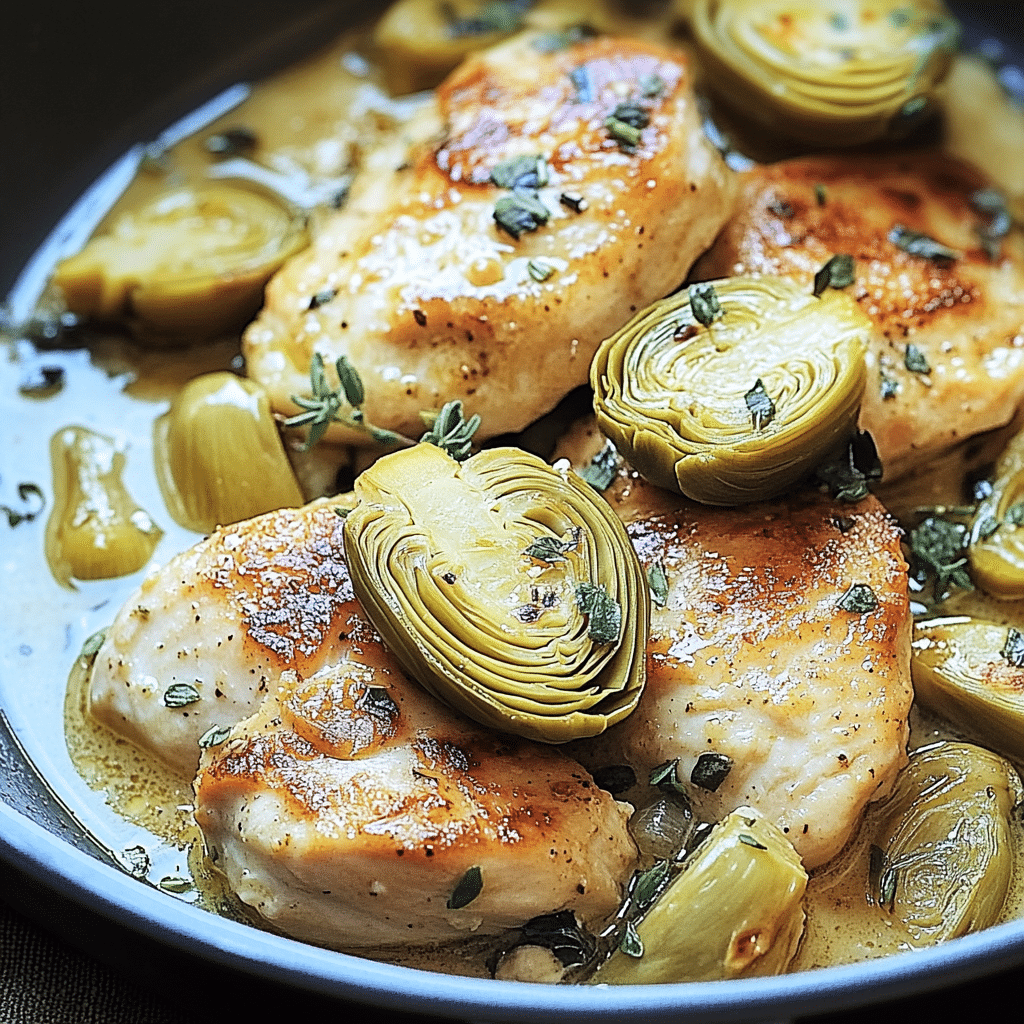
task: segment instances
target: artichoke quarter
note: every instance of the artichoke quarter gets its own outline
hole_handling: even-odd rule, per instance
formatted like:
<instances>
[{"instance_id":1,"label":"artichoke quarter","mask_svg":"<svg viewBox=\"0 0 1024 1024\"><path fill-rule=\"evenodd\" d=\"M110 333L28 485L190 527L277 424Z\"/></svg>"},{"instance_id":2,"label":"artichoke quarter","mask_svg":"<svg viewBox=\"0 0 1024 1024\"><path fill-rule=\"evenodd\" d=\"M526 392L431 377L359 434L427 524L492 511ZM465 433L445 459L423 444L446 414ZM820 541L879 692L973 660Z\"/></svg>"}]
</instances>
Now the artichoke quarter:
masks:
<instances>
[{"instance_id":1,"label":"artichoke quarter","mask_svg":"<svg viewBox=\"0 0 1024 1024\"><path fill-rule=\"evenodd\" d=\"M971 735L1015 758L1024 759L1024 635L1017 629L964 616L955 616L917 623L912 648L911 668L916 699L924 706L969 730Z\"/></svg>"},{"instance_id":2,"label":"artichoke quarter","mask_svg":"<svg viewBox=\"0 0 1024 1024\"><path fill-rule=\"evenodd\" d=\"M516 448L488 449L460 464L434 445L422 443L380 459L356 479L357 507L345 518L344 543L356 596L406 672L439 698L481 723L539 741L560 742L598 734L633 711L643 689L650 597L641 566L622 525L600 496L568 469L561 471Z\"/></svg>"},{"instance_id":3,"label":"artichoke quarter","mask_svg":"<svg viewBox=\"0 0 1024 1024\"><path fill-rule=\"evenodd\" d=\"M862 0L844 4L785 0L699 0L691 5L690 22L708 87L734 106L774 130L809 145L850 146L906 133L937 108L937 88L948 73L959 39L959 26L939 0Z\"/></svg>"},{"instance_id":4,"label":"artichoke quarter","mask_svg":"<svg viewBox=\"0 0 1024 1024\"><path fill-rule=\"evenodd\" d=\"M621 945L590 979L593 984L645 984L716 980L784 973L795 954L804 928L803 896L809 879L798 854L779 829L750 807L741 807L728 815L686 861L682 870L634 927L632 941Z\"/></svg>"},{"instance_id":5,"label":"artichoke quarter","mask_svg":"<svg viewBox=\"0 0 1024 1024\"><path fill-rule=\"evenodd\" d=\"M972 522L968 552L972 581L996 598L1010 600L1024 598L1024 431L1020 431L1009 441L996 466L991 492L979 505Z\"/></svg>"},{"instance_id":6,"label":"artichoke quarter","mask_svg":"<svg viewBox=\"0 0 1024 1024\"><path fill-rule=\"evenodd\" d=\"M869 897L902 924L914 945L929 945L985 928L999 921L1010 886L1020 827L1014 812L1022 797L1021 782L1014 768L1004 758L968 743L942 742L916 750L898 777L893 791L874 811L876 845L869 885Z\"/></svg>"},{"instance_id":7,"label":"artichoke quarter","mask_svg":"<svg viewBox=\"0 0 1024 1024\"><path fill-rule=\"evenodd\" d=\"M785 278L734 277L678 293L641 311L624 328L602 343L590 367L597 423L627 461L654 484L710 505L734 505L763 500L783 492L841 448L854 430L866 379L865 353L872 326L853 298L838 289L828 289L818 297ZM714 296L715 316L708 315L706 299L694 294L700 287Z\"/></svg>"}]
</instances>

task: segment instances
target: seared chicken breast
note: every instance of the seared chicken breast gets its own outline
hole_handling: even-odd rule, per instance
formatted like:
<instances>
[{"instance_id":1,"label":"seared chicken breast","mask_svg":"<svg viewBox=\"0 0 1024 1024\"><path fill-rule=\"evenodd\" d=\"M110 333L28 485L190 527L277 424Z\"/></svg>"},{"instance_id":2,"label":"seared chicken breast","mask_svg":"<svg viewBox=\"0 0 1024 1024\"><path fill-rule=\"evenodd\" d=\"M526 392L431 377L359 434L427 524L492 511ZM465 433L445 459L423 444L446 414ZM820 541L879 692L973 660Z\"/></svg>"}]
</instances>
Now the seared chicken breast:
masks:
<instances>
[{"instance_id":1,"label":"seared chicken breast","mask_svg":"<svg viewBox=\"0 0 1024 1024\"><path fill-rule=\"evenodd\" d=\"M842 506L815 494L728 510L692 505L630 523L629 532L644 566L663 568L668 592L653 606L647 686L636 712L601 736L572 746L574 755L592 769L627 763L644 783L654 768L671 761L704 820L717 820L741 805L751 805L779 826L811 869L835 855L852 835L868 802L886 794L905 761L912 690L909 670L911 621L899 530L875 499ZM714 767L730 766L724 780L712 790L690 780L703 755L712 755ZM622 474L610 497L621 492Z\"/></svg>"},{"instance_id":2,"label":"seared chicken breast","mask_svg":"<svg viewBox=\"0 0 1024 1024\"><path fill-rule=\"evenodd\" d=\"M1009 422L1024 393L1024 248L1019 232L1006 233L981 173L954 158L931 152L911 151L887 156L826 156L795 159L744 172L735 213L715 244L694 269L693 278L704 280L741 274L777 274L802 280L810 289L816 273L837 253L854 257L857 277L850 290L876 327L860 423L874 438L888 479L904 474L969 437Z\"/></svg>"},{"instance_id":3,"label":"seared chicken breast","mask_svg":"<svg viewBox=\"0 0 1024 1024\"><path fill-rule=\"evenodd\" d=\"M309 395L312 354L321 353L331 375L338 356L346 356L364 381L366 421L417 438L424 431L421 414L460 398L468 414L481 414L480 438L521 429L554 406L567 391L585 382L595 347L639 309L678 286L694 260L710 244L729 213L734 176L704 136L685 55L653 43L602 37L552 44L550 36L533 32L471 57L439 87L437 100L408 125L409 140L368 153L345 207L321 225L310 248L287 264L267 287L265 307L243 336L248 373L268 388L276 411L296 412L291 396ZM336 425L330 437L366 444L369 435Z\"/></svg>"}]
</instances>

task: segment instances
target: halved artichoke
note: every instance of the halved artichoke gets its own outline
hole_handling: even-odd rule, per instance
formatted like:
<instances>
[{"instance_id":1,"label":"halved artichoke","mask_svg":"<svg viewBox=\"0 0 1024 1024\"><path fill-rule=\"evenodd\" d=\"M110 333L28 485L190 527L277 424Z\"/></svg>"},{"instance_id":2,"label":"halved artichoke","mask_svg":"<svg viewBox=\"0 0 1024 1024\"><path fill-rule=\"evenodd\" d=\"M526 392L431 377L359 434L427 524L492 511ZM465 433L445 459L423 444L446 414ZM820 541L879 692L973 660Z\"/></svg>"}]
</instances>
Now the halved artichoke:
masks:
<instances>
[{"instance_id":1,"label":"halved artichoke","mask_svg":"<svg viewBox=\"0 0 1024 1024\"><path fill-rule=\"evenodd\" d=\"M51 439L50 448L54 490L53 505L46 527L45 554L54 579L69 588L72 579L87 580L116 578L135 572L146 564L163 534L147 512L138 505L128 492L122 480L125 457L112 438L79 426L69 426L56 432Z\"/></svg>"},{"instance_id":2,"label":"halved artichoke","mask_svg":"<svg viewBox=\"0 0 1024 1024\"><path fill-rule=\"evenodd\" d=\"M346 518L344 540L356 595L407 673L441 699L486 725L541 741L558 742L595 735L629 714L639 699L645 679L645 649L648 632L649 594L640 564L621 523L595 491L569 470L559 471L520 449L487 449L461 464L429 443L383 457L356 479L357 506Z\"/></svg>"},{"instance_id":3,"label":"halved artichoke","mask_svg":"<svg viewBox=\"0 0 1024 1024\"><path fill-rule=\"evenodd\" d=\"M959 26L939 0L863 0L817 4L801 0L699 0L691 5L690 22L709 86L737 109L785 135L812 145L850 146L905 133L936 107L936 88L950 68L959 37Z\"/></svg>"},{"instance_id":4,"label":"halved artichoke","mask_svg":"<svg viewBox=\"0 0 1024 1024\"><path fill-rule=\"evenodd\" d=\"M734 505L766 499L785 490L840 448L854 431L866 378L865 353L872 326L852 297L830 288L818 298L787 279L739 277L710 283L722 314L710 319L705 308L695 313L688 292L680 292L647 308L601 345L590 367L597 423L630 464L654 484L711 505Z\"/></svg>"},{"instance_id":5,"label":"halved artichoke","mask_svg":"<svg viewBox=\"0 0 1024 1024\"><path fill-rule=\"evenodd\" d=\"M631 942L623 943L590 979L595 984L651 984L772 975L784 972L797 950L805 919L802 902L808 876L797 853L781 831L751 808L743 806L727 816L691 856L680 873L634 928Z\"/></svg>"},{"instance_id":6,"label":"halved artichoke","mask_svg":"<svg viewBox=\"0 0 1024 1024\"><path fill-rule=\"evenodd\" d=\"M911 665L915 697L923 705L951 721L965 725L974 736L1013 757L1024 759L1024 636L1017 629L964 616L954 616L918 623L915 628Z\"/></svg>"},{"instance_id":7,"label":"halved artichoke","mask_svg":"<svg viewBox=\"0 0 1024 1024\"><path fill-rule=\"evenodd\" d=\"M980 502L972 523L968 551L971 576L975 584L995 597L1010 600L1024 597L1024 431L1020 431L1007 445L997 464L991 494Z\"/></svg>"},{"instance_id":8,"label":"halved artichoke","mask_svg":"<svg viewBox=\"0 0 1024 1024\"><path fill-rule=\"evenodd\" d=\"M161 490L168 510L179 525L201 533L283 507L298 507L304 499L285 451L265 388L256 382L223 370L194 377L177 395L168 413L158 419L154 429L154 459Z\"/></svg>"},{"instance_id":9,"label":"halved artichoke","mask_svg":"<svg viewBox=\"0 0 1024 1024\"><path fill-rule=\"evenodd\" d=\"M997 755L970 743L942 742L915 751L899 775L893 793L878 806L877 856L871 873L869 898L900 920L915 944L929 945L982 929L999 921L1012 879L1015 843L1012 832L1020 826L1013 821L1014 809L1022 797L1021 782L1013 766Z\"/></svg>"},{"instance_id":10,"label":"halved artichoke","mask_svg":"<svg viewBox=\"0 0 1024 1024\"><path fill-rule=\"evenodd\" d=\"M95 236L82 251L59 263L53 279L63 294L69 310L81 316L102 321L124 321L141 340L157 343L187 343L216 337L239 330L261 306L264 284L285 260L307 244L304 217L275 195L252 184L222 182L167 191L138 210L121 214L103 234Z\"/></svg>"}]
</instances>

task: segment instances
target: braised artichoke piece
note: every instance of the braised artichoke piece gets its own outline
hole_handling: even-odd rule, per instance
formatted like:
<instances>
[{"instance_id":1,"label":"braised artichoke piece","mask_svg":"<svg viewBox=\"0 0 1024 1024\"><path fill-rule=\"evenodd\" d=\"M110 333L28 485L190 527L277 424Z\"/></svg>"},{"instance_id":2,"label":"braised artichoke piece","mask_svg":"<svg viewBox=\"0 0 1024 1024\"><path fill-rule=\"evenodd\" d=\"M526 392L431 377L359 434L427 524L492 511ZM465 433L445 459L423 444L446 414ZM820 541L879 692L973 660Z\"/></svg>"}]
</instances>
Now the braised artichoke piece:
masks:
<instances>
[{"instance_id":1,"label":"braised artichoke piece","mask_svg":"<svg viewBox=\"0 0 1024 1024\"><path fill-rule=\"evenodd\" d=\"M1024 489L1024 431L1020 431L1007 445L997 464L990 495L979 503L971 528L968 555L972 580L975 584L995 597L1003 599L1018 599L1024 596Z\"/></svg>"},{"instance_id":2,"label":"braised artichoke piece","mask_svg":"<svg viewBox=\"0 0 1024 1024\"><path fill-rule=\"evenodd\" d=\"M345 521L345 546L356 595L406 672L439 698L486 725L541 741L560 742L598 734L633 711L644 684L650 598L642 569L621 523L596 492L569 470L560 471L516 448L490 448L460 464L434 445L424 443L381 458L355 480L358 505Z\"/></svg>"},{"instance_id":3,"label":"braised artichoke piece","mask_svg":"<svg viewBox=\"0 0 1024 1024\"><path fill-rule=\"evenodd\" d=\"M1012 765L992 752L967 743L944 742L916 750L899 776L893 793L878 806L876 843L868 894L882 909L899 920L915 944L928 945L976 931L998 922L1012 878L1015 846L1013 811L1022 798L1021 782Z\"/></svg>"},{"instance_id":4,"label":"braised artichoke piece","mask_svg":"<svg viewBox=\"0 0 1024 1024\"><path fill-rule=\"evenodd\" d=\"M785 490L845 444L854 430L866 379L865 354L871 326L852 297L830 288L817 297L787 279L738 277L693 287L650 306L600 346L590 368L597 422L628 462L653 483L709 505L734 505L766 499Z\"/></svg>"},{"instance_id":5,"label":"braised artichoke piece","mask_svg":"<svg viewBox=\"0 0 1024 1024\"><path fill-rule=\"evenodd\" d=\"M780 830L749 807L741 807L724 818L686 862L683 869L637 923L627 928L619 947L591 978L593 984L645 984L718 980L783 973L794 956L804 927L803 896L808 878L798 855Z\"/></svg>"},{"instance_id":6,"label":"braised artichoke piece","mask_svg":"<svg viewBox=\"0 0 1024 1024\"><path fill-rule=\"evenodd\" d=\"M72 313L92 319L126 323L139 339L153 343L191 343L238 331L258 311L267 279L291 256L307 244L304 217L278 197L251 184L218 183L167 191L139 210L123 213L101 234L94 237L81 252L60 262L53 277Z\"/></svg>"},{"instance_id":7,"label":"braised artichoke piece","mask_svg":"<svg viewBox=\"0 0 1024 1024\"><path fill-rule=\"evenodd\" d=\"M1014 757L1024 759L1024 635L1017 629L964 616L956 616L921 622L915 628L911 665L915 696L922 705L967 728L981 741Z\"/></svg>"},{"instance_id":8,"label":"braised artichoke piece","mask_svg":"<svg viewBox=\"0 0 1024 1024\"><path fill-rule=\"evenodd\" d=\"M112 438L81 427L74 426L61 429L51 437L50 448L54 491L52 511L46 525L45 552L48 564L55 579L65 587L72 587L72 579L85 580L107 579L132 574L146 564L163 534L147 512L138 505L128 492L122 480L125 458Z\"/></svg>"},{"instance_id":9,"label":"braised artichoke piece","mask_svg":"<svg viewBox=\"0 0 1024 1024\"><path fill-rule=\"evenodd\" d=\"M859 0L855 2L810 3L805 0L698 0L690 6L690 21L708 86L738 110L761 121L770 128L809 145L852 146L888 136L898 137L916 126L937 107L936 90L950 68L959 38L959 26L938 0Z\"/></svg>"},{"instance_id":10,"label":"braised artichoke piece","mask_svg":"<svg viewBox=\"0 0 1024 1024\"><path fill-rule=\"evenodd\" d=\"M154 431L154 455L159 483L167 508L177 523L196 532L209 533L217 526L231 524L272 510L303 505L303 496L283 446L265 389L257 383L225 371L204 374L191 380L176 397L168 413L157 420Z\"/></svg>"}]
</instances>

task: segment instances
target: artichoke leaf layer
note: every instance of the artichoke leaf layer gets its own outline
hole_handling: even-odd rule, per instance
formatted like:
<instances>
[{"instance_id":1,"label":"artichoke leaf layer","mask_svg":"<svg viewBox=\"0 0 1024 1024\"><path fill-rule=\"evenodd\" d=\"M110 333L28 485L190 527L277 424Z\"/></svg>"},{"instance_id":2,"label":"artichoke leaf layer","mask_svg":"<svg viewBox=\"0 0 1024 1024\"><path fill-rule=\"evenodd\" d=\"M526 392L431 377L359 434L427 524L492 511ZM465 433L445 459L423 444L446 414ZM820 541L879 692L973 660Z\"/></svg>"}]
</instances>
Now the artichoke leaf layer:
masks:
<instances>
[{"instance_id":1,"label":"artichoke leaf layer","mask_svg":"<svg viewBox=\"0 0 1024 1024\"><path fill-rule=\"evenodd\" d=\"M357 596L407 672L434 694L484 724L554 743L598 733L633 710L643 687L649 598L640 564L619 521L588 484L517 449L490 449L461 464L433 445L425 444L382 458L356 480L357 506L346 520L345 543ZM580 585L602 588L605 606L617 608L606 634L595 628L595 615L579 598Z\"/></svg>"}]
</instances>

